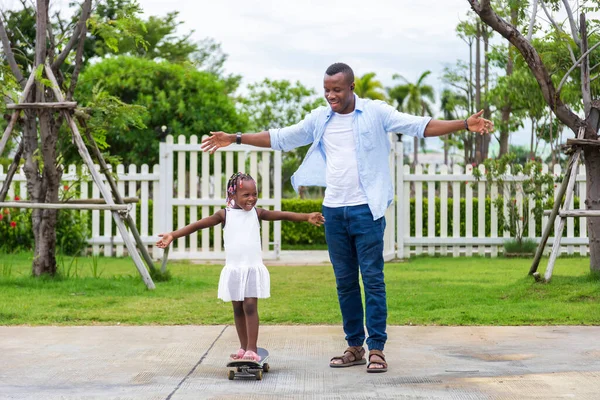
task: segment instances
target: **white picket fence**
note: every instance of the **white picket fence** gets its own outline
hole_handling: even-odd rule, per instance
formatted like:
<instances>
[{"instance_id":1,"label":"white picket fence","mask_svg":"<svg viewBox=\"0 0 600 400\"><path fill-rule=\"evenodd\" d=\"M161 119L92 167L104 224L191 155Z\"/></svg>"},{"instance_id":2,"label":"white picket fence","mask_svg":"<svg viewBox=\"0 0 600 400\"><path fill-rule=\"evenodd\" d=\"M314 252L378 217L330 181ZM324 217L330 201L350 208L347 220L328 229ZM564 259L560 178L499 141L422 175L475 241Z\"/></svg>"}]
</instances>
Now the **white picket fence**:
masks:
<instances>
[{"instance_id":1,"label":"white picket fence","mask_svg":"<svg viewBox=\"0 0 600 400\"><path fill-rule=\"evenodd\" d=\"M159 225L160 231L167 232L186 225L201 218L206 218L225 206L225 192L228 179L235 172L249 173L256 180L259 197L256 206L267 209L281 210L282 189L281 184L281 171L282 165L281 152L242 145L229 146L219 150L212 155L202 152L196 136L192 136L187 144L185 136L179 136L177 144L173 142L173 137L168 135L165 143L160 143L160 183L161 193L157 198L156 208L162 210ZM192 234L188 238L180 238L173 245L174 251L168 256L174 259L224 259L224 251L221 225ZM261 235L264 259L278 259L281 240L281 221L261 221ZM177 211L177 223L173 221L173 206ZM175 188L174 192L167 188Z\"/></svg>"},{"instance_id":2,"label":"white picket fence","mask_svg":"<svg viewBox=\"0 0 600 400\"><path fill-rule=\"evenodd\" d=\"M188 144L182 135L175 144L173 136L168 136L165 143L160 144L160 164L152 167L130 165L126 172L122 165L115 167L119 190L124 197L140 197L140 202L133 206L131 213L137 223L142 239L157 259L163 251L153 246L159 233L172 230L210 215L224 206L225 183L233 173L239 171L250 173L257 181L259 192L258 206L277 210L281 210L281 153L268 149L259 149L248 146L230 146L211 155L201 152L198 137L192 136ZM498 198L498 185L476 180L470 165L465 169L456 165L451 170L445 165L418 165L413 173L408 165L403 165L403 143L395 143L390 159L390 167L395 173L396 201L386 212L387 227L385 234L384 259L405 258L422 254L451 256L489 255L494 257L503 251L503 243L510 238L508 232L500 232L498 228L498 213L507 210L498 210L492 205L486 216L485 198ZM169 257L179 259L224 259L221 227L217 226L177 240ZM123 256L125 250L123 241L117 232L110 213L103 211L82 211L91 214L91 237L89 241L94 254L109 256ZM98 188L91 181L84 167L79 171L70 165L62 179L69 195L76 193L82 199L100 197ZM567 222L561 249L562 253L588 255L588 245L585 218L580 218L580 232L575 238L575 222L571 217ZM266 222L262 223L263 252L266 259L278 258L281 241L281 222ZM16 194L26 200L25 176L21 170L14 178L8 196L13 199ZM577 178L576 193L581 199L585 198L585 169L581 166ZM530 217L525 236L537 241L535 219ZM532 208L534 203L518 194L517 202ZM524 179L521 175L506 180L507 184L517 184ZM485 224L478 224L476 233L474 221L489 221L487 230ZM6 178L5 173L0 165L0 184ZM439 214L436 213L435 197L439 198ZM560 166L555 166L554 175L561 175ZM464 199L464 217L460 208L461 198ZM411 198L414 203L414 211L411 216ZM541 224L545 225L548 218L544 217ZM581 200L579 208L586 207ZM423 217L427 210L427 220Z\"/></svg>"},{"instance_id":3,"label":"white picket fence","mask_svg":"<svg viewBox=\"0 0 600 400\"><path fill-rule=\"evenodd\" d=\"M473 175L473 166L469 165L464 168L455 164L451 170L445 165L416 165L414 172L410 172L410 166L398 163L399 167L396 172L396 185L397 199L403 199L397 203L397 214L404 217L398 219L397 254L398 258L407 258L411 256L424 254L433 255L470 256L474 254L496 256L503 251L503 244L510 239L508 231L499 232L499 211L508 219L507 197L503 199L503 210L497 210L493 201L499 197L498 183L488 184L484 177L478 181ZM567 218L566 231L561 241L561 253L588 255L588 242L585 218L580 218L579 236L575 238L575 219ZM536 221L532 213L534 202L532 198L524 198L522 192L517 191L516 204L519 209L525 209L529 211L528 223L524 231L524 237L530 238L539 243L540 238L536 234L536 230L542 232L548 220L547 215L542 218L541 229L536 229ZM580 165L575 188L575 195L580 197L579 209L585 209L584 201L586 194L585 167ZM521 176L506 176L505 185L518 185L526 178ZM561 174L561 166L555 165L552 174L558 178ZM402 157L402 143L397 143L396 148L397 157ZM488 221L487 224L478 223L476 233L474 221L475 217L479 221ZM436 197L439 197L439 219L436 214ZM486 197L491 200L490 210L486 213ZM411 198L414 198L414 212L411 216L410 208ZM461 214L461 198L464 199L464 218ZM554 239L552 235L548 241L547 253ZM483 165L478 166L483 176L486 170ZM548 173L548 165L543 165L543 172ZM559 184L554 184L555 197ZM448 220L452 220L450 230L448 226ZM427 210L427 220L422 216ZM464 235L460 230L464 223ZM423 235L426 226L428 235ZM558 218L555 223L555 230L558 225ZM474 208L475 200L478 208ZM569 208L573 208L573 201Z\"/></svg>"}]
</instances>

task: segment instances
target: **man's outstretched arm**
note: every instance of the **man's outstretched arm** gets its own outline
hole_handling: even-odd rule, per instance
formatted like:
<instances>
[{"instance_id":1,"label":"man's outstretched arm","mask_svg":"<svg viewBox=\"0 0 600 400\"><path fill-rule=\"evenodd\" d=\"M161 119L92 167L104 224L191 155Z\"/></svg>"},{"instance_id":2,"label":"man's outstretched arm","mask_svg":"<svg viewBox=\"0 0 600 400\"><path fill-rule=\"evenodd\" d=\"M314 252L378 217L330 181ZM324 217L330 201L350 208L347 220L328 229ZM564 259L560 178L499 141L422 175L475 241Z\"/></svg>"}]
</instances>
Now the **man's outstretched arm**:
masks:
<instances>
[{"instance_id":1,"label":"man's outstretched arm","mask_svg":"<svg viewBox=\"0 0 600 400\"><path fill-rule=\"evenodd\" d=\"M209 151L211 155L218 149L237 142L236 141L238 134L231 134L219 131L220 132L210 132L210 135L202 139L201 148L204 151ZM241 135L241 144L246 144L258 147L271 148L270 132L266 131L261 132Z\"/></svg>"},{"instance_id":2,"label":"man's outstretched arm","mask_svg":"<svg viewBox=\"0 0 600 400\"><path fill-rule=\"evenodd\" d=\"M424 137L432 137L441 136L458 131L467 129L472 132L483 134L487 134L493 131L494 126L492 122L481 117L483 110L482 110L477 113L472 115L466 120L431 120L427 125L424 132ZM465 121L467 125L465 127Z\"/></svg>"}]
</instances>

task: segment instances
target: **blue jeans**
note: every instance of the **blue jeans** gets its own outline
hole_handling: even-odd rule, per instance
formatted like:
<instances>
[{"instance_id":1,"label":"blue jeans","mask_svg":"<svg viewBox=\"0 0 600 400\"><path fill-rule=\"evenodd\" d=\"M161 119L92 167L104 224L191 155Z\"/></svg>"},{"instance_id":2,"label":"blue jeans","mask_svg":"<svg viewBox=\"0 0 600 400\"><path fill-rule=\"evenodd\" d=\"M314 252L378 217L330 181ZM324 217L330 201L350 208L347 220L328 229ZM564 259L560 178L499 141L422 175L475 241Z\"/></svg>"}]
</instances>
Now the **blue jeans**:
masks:
<instances>
[{"instance_id":1,"label":"blue jeans","mask_svg":"<svg viewBox=\"0 0 600 400\"><path fill-rule=\"evenodd\" d=\"M362 346L365 340L364 317L366 310L366 325L368 334L367 345L370 350L383 350L387 337L386 331L387 309L384 277L383 238L386 223L384 217L374 221L368 205L360 205L334 208L323 206L322 213L325 218L325 233L330 257L335 275L339 302L343 319L343 326L348 346ZM359 268L362 278L365 295L365 311L363 307L359 282Z\"/></svg>"}]
</instances>

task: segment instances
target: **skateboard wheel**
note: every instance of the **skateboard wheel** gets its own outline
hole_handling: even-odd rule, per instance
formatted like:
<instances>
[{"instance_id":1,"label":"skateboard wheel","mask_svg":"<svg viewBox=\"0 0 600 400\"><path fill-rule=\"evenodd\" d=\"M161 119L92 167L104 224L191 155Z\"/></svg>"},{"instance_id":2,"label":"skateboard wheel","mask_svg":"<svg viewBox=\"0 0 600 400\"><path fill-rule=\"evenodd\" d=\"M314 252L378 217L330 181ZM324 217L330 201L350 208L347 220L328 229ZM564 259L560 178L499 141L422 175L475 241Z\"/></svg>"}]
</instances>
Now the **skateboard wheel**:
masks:
<instances>
[{"instance_id":1,"label":"skateboard wheel","mask_svg":"<svg viewBox=\"0 0 600 400\"><path fill-rule=\"evenodd\" d=\"M258 380L262 380L263 374L262 375L262 370L258 370L256 374L256 379Z\"/></svg>"},{"instance_id":2,"label":"skateboard wheel","mask_svg":"<svg viewBox=\"0 0 600 400\"><path fill-rule=\"evenodd\" d=\"M229 370L227 375L229 380L234 380L235 374L236 373L232 370Z\"/></svg>"},{"instance_id":3,"label":"skateboard wheel","mask_svg":"<svg viewBox=\"0 0 600 400\"><path fill-rule=\"evenodd\" d=\"M270 368L270 367L268 363L264 363L263 367L263 371L265 372L269 372Z\"/></svg>"}]
</instances>

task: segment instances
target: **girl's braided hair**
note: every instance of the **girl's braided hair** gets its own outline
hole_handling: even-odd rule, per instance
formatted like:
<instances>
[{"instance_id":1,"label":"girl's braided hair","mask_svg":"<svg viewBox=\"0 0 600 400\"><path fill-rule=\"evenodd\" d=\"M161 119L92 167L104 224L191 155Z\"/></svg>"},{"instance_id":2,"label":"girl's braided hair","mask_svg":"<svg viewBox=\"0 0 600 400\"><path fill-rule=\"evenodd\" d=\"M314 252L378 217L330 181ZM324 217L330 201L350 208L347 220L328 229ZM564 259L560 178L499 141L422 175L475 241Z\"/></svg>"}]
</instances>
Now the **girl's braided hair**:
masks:
<instances>
[{"instance_id":1,"label":"girl's braided hair","mask_svg":"<svg viewBox=\"0 0 600 400\"><path fill-rule=\"evenodd\" d=\"M241 173L243 172L239 172L232 175L229 180L227 184L227 194L226 201L227 207L232 207L234 204L233 196L236 194L238 187L243 187L243 181L255 181L249 174Z\"/></svg>"}]
</instances>

